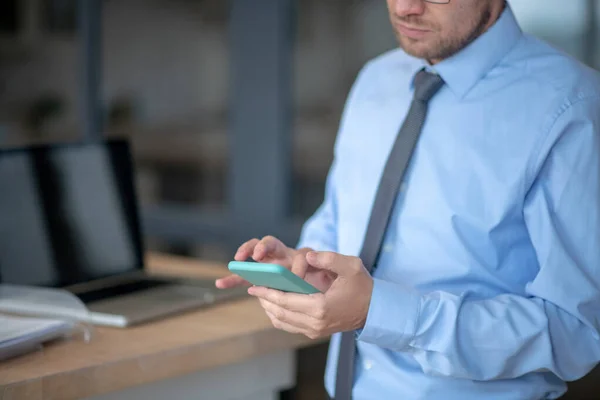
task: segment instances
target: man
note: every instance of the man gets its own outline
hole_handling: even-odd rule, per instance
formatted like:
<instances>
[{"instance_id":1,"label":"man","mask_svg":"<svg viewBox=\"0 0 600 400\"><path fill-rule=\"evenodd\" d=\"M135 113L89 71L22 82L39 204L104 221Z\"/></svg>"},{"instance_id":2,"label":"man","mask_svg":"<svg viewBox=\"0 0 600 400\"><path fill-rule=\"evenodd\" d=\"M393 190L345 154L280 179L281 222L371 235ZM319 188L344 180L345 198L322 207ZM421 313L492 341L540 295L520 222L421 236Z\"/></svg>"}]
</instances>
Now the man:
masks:
<instances>
[{"instance_id":1,"label":"man","mask_svg":"<svg viewBox=\"0 0 600 400\"><path fill-rule=\"evenodd\" d=\"M353 399L555 399L565 393L566 382L586 375L600 359L600 80L595 72L540 41L522 33L508 4L501 0L450 0L446 5L422 0L387 0L391 21L401 47L370 61L360 73L348 99L335 147L335 158L328 177L324 203L304 227L297 251L272 237L251 240L240 247L234 259L279 263L293 270L324 293L306 296L258 287L251 288L276 328L314 338L332 334L326 377L327 391L338 400L351 396L342 392L350 369ZM375 263L365 266L362 250L378 241L371 238L381 209L379 201L394 176L402 180ZM399 157L395 141L420 133L405 174L388 166ZM240 277L232 276L217 281L218 288L243 284ZM427 81L427 96L423 95L422 80Z\"/></svg>"}]
</instances>

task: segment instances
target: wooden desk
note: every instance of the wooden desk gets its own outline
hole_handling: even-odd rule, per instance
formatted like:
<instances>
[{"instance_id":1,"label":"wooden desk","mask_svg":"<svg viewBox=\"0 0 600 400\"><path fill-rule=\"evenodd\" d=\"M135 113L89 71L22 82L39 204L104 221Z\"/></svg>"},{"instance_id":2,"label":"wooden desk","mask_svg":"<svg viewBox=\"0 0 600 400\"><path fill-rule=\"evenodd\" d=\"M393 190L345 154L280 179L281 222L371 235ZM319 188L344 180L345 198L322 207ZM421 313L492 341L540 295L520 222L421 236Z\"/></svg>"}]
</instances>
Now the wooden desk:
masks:
<instances>
[{"instance_id":1,"label":"wooden desk","mask_svg":"<svg viewBox=\"0 0 600 400\"><path fill-rule=\"evenodd\" d=\"M293 385L294 349L314 343L304 336L288 334L274 329L255 299L247 298L203 309L132 328L124 329L96 327L92 342L71 341L52 344L41 351L17 358L0 364L0 400L72 399L91 398L97 399L120 398L158 398L169 393L169 400L175 400L178 395L172 395L168 388L181 391L184 385L200 385L190 391L204 390L220 376L230 375L223 386L210 388L213 394L197 392L196 399L215 398L215 391L223 391L223 396L233 397L231 390L241 393L239 386L266 380L265 376L246 377L246 383L240 381L240 371L253 368L255 375L275 367L275 373L284 373L281 380ZM218 277L226 273L225 266L205 263L185 258L155 254L148 257L148 269L156 273L172 273L181 275ZM212 375L196 375L212 371ZM253 397L246 393L242 398Z\"/></svg>"}]
</instances>

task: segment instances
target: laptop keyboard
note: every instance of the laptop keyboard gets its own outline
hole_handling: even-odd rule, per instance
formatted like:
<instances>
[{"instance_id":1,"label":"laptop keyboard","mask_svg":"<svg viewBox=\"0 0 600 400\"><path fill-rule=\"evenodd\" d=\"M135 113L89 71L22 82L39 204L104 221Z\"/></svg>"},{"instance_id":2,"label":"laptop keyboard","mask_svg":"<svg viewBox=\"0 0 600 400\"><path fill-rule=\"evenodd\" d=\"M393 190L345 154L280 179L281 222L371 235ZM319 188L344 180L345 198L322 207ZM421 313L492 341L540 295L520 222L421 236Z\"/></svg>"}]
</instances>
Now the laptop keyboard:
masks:
<instances>
[{"instance_id":1,"label":"laptop keyboard","mask_svg":"<svg viewBox=\"0 0 600 400\"><path fill-rule=\"evenodd\" d=\"M142 279L113 286L94 290L77 294L77 297L81 299L84 303L88 303L92 302L129 294L137 292L167 285L172 285L173 282L157 280L149 280Z\"/></svg>"}]
</instances>

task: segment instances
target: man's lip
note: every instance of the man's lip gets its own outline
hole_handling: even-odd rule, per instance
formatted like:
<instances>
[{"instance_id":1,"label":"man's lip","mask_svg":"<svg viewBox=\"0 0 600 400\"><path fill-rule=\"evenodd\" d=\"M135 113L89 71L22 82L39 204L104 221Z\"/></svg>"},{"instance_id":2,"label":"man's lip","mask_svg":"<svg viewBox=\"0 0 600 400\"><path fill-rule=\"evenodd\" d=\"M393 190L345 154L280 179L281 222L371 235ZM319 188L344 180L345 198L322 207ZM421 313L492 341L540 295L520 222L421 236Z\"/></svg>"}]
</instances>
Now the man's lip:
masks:
<instances>
[{"instance_id":1,"label":"man's lip","mask_svg":"<svg viewBox=\"0 0 600 400\"><path fill-rule=\"evenodd\" d=\"M430 32L429 30L410 27L399 23L397 23L396 26L400 32L402 34L406 36L411 38L418 39L423 37Z\"/></svg>"}]
</instances>

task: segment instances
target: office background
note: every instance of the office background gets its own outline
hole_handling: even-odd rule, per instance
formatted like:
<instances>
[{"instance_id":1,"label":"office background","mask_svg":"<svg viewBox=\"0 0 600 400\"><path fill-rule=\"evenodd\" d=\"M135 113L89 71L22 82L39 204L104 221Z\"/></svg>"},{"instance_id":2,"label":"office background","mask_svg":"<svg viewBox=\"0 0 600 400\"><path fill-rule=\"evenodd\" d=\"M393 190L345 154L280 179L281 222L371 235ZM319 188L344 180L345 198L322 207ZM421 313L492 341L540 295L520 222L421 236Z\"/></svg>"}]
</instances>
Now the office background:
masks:
<instances>
[{"instance_id":1,"label":"office background","mask_svg":"<svg viewBox=\"0 0 600 400\"><path fill-rule=\"evenodd\" d=\"M129 137L133 145L146 248L227 262L237 246L247 238L273 234L294 245L303 222L320 204L344 99L358 71L367 60L397 45L389 25L385 0L3 0L0 4L0 148L43 142L94 140L104 137ZM595 68L600 68L600 0L509 0L524 30L544 39Z\"/></svg>"}]
</instances>

